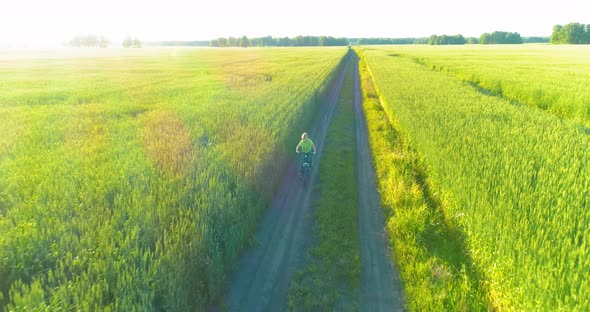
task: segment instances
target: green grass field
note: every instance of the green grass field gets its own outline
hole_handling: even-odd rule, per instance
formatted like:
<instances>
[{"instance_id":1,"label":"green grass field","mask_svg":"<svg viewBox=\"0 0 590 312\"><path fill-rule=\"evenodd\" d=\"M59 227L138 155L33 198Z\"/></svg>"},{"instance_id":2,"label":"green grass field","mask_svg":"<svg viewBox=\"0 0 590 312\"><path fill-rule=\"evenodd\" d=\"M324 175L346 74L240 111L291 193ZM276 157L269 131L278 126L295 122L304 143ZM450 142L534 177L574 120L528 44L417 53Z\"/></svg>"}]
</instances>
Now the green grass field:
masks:
<instances>
[{"instance_id":1,"label":"green grass field","mask_svg":"<svg viewBox=\"0 0 590 312\"><path fill-rule=\"evenodd\" d=\"M418 280L404 279L404 286L413 288L416 305L443 296L458 298L471 288L484 293L484 303L499 310L588 310L590 265L588 196L590 192L590 141L584 113L569 115L569 107L583 108L588 104L586 82L590 77L587 71L579 70L590 66L585 47L524 46L520 47L396 47L365 48L364 53L383 110L411 150L417 153L417 162L404 169L413 172L422 168L423 187L415 190L416 199L402 201L394 211L397 219L389 228L392 236L406 235L406 242L397 240L394 250L416 248L410 255L427 254L421 265L415 263L416 257L400 257L396 259L402 271L417 267L438 278ZM453 265L458 256L454 248L443 249L430 246L432 240L444 238L445 232L432 231L439 224L460 230L454 237L465 241L466 262L472 262L475 279L464 273L464 268ZM530 103L517 96L540 89L556 95L546 110L539 109L537 104L519 105L514 100ZM381 191L384 202L396 200L395 192L408 187L403 177L397 182L381 182ZM501 81L502 91L486 90L485 83L472 84L473 75L482 81L487 77ZM460 299L441 302L447 310L462 310L466 305ZM466 291L442 285L447 280L459 280L464 275ZM486 309L476 305L478 296L466 297L469 309ZM427 189L435 203L424 202L419 196ZM398 161L382 164L384 171L393 171ZM443 213L440 219L432 218L433 210ZM565 79L568 73L579 80ZM373 146L378 152L385 147ZM553 55L546 59L538 55ZM399 157L409 157L402 151ZM523 69L528 75L517 73Z\"/></svg>"},{"instance_id":2,"label":"green grass field","mask_svg":"<svg viewBox=\"0 0 590 312\"><path fill-rule=\"evenodd\" d=\"M296 49L168 49L61 51L0 53L0 229L0 310L56 309L75 310L182 310L189 306L199 310L221 293L231 268L246 245L270 199L299 135L312 120L321 96L346 52L345 48L300 48Z\"/></svg>"},{"instance_id":3,"label":"green grass field","mask_svg":"<svg viewBox=\"0 0 590 312\"><path fill-rule=\"evenodd\" d=\"M399 125L389 109L383 105L375 88L364 57L361 54L360 70L364 109L367 121L371 151L373 155L379 186L379 190L392 252L392 257L397 264L404 287L406 306L410 311L439 311L450 310L478 311L487 310L485 290L479 284L480 276L466 251L465 243L460 227L445 216L443 204L425 180L424 165L420 160L420 154L408 144L407 139L399 130Z\"/></svg>"},{"instance_id":4,"label":"green grass field","mask_svg":"<svg viewBox=\"0 0 590 312\"><path fill-rule=\"evenodd\" d=\"M495 45L439 46L426 48L418 46L398 46L392 53L425 65L433 69L449 73L455 77L496 95L518 103L540 108L558 116L573 120L590 127L590 87L590 46L584 45L528 45Z\"/></svg>"},{"instance_id":5,"label":"green grass field","mask_svg":"<svg viewBox=\"0 0 590 312\"><path fill-rule=\"evenodd\" d=\"M222 297L233 267L244 250L256 242L251 238L275 192L301 133L316 121L320 105L348 50L341 48L161 49L97 49L30 51L0 51L0 311L43 310L165 311L202 310ZM590 49L586 46L521 45L515 46L407 46L358 47L365 116L392 253L403 283L406 307L412 311L443 310L460 311L585 311L590 309L590 241L588 201L590 188ZM287 305L289 309L357 309L361 266L358 235L353 123L351 70L346 81L325 143L314 207L314 247L310 249L308 266L293 277Z\"/></svg>"}]
</instances>

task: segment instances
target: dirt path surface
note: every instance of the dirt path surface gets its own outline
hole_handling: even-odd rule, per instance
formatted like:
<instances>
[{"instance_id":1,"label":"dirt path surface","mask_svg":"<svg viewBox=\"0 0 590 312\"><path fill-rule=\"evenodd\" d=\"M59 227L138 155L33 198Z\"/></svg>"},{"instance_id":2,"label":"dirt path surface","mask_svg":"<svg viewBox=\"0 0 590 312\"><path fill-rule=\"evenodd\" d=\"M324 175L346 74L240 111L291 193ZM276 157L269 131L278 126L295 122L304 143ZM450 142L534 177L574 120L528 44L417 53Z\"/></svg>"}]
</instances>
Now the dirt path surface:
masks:
<instances>
[{"instance_id":1,"label":"dirt path surface","mask_svg":"<svg viewBox=\"0 0 590 312\"><path fill-rule=\"evenodd\" d=\"M318 150L314 162L310 183L305 188L297 178L297 170L295 162L291 165L286 176L282 180L281 185L256 234L257 246L246 252L240 262L227 295L225 308L230 311L286 311L286 296L290 279L292 275L301 263L304 257L306 241L310 238L312 225L311 212L313 187L321 159L323 142L325 138L344 79L346 70L352 62L348 61L339 74L329 94L318 123L310 133Z\"/></svg>"},{"instance_id":2,"label":"dirt path surface","mask_svg":"<svg viewBox=\"0 0 590 312\"><path fill-rule=\"evenodd\" d=\"M359 213L359 224L362 268L360 308L361 311L404 311L401 285L397 271L393 266L390 256L385 230L383 212L380 206L380 198L377 190L376 177L368 139L368 132L362 104L362 96L359 77L358 60L353 60L355 68L354 73L354 103L355 121L356 167Z\"/></svg>"}]
</instances>

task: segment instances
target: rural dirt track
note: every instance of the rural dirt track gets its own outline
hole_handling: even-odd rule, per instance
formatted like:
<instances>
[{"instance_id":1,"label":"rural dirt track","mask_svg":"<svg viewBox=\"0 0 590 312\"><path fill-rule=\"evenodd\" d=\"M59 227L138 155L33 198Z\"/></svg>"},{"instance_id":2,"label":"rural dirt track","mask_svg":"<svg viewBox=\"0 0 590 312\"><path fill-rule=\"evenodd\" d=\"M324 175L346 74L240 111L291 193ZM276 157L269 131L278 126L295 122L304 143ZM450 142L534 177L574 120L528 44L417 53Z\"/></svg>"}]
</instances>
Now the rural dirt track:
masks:
<instances>
[{"instance_id":1,"label":"rural dirt track","mask_svg":"<svg viewBox=\"0 0 590 312\"><path fill-rule=\"evenodd\" d=\"M291 164L287 174L281 182L278 193L273 200L272 206L268 209L256 235L257 246L248 251L241 259L226 298L226 308L230 311L281 311L286 310L286 296L290 279L304 257L306 242L311 234L312 219L311 212L313 187L321 159L323 144L345 76L346 70L351 63L349 60L338 75L332 88L329 93L320 119L313 130L309 132L317 148L317 154L314 159L314 165L308 185L304 188L297 177L297 170L295 162Z\"/></svg>"},{"instance_id":2,"label":"rural dirt track","mask_svg":"<svg viewBox=\"0 0 590 312\"><path fill-rule=\"evenodd\" d=\"M309 185L304 188L296 176L296 163L292 164L282 181L281 185L256 234L257 245L251 249L243 256L233 277L222 310L237 311L285 311L287 306L286 297L290 279L303 262L305 251L312 234L312 205L313 188L321 158L323 144L345 76L348 66L354 66L354 91L355 133L357 150L356 159L358 191L362 276L360 311L403 311L401 286L391 263L384 231L384 225L368 141L366 123L362 109L362 101L358 76L358 60L354 58L346 63L329 94L319 122L310 133L318 149Z\"/></svg>"},{"instance_id":3,"label":"rural dirt track","mask_svg":"<svg viewBox=\"0 0 590 312\"><path fill-rule=\"evenodd\" d=\"M368 132L362 104L358 66L358 59L353 59L354 67L354 94L355 132L356 154L356 168L359 214L359 222L361 257L362 266L360 311L404 311L401 285L397 272L392 264L385 231L383 214L380 204L380 199L377 190L376 177L368 139Z\"/></svg>"}]
</instances>

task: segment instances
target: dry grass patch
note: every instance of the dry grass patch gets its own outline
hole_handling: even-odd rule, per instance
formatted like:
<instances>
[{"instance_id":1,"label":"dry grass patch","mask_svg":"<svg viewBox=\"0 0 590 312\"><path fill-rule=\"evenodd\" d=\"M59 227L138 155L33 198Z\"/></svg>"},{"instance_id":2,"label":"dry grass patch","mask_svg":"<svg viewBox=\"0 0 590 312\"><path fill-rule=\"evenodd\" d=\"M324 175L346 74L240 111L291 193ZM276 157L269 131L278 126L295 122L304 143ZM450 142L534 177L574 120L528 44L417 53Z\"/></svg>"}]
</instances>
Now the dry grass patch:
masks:
<instances>
[{"instance_id":1,"label":"dry grass patch","mask_svg":"<svg viewBox=\"0 0 590 312\"><path fill-rule=\"evenodd\" d=\"M149 158L153 161L157 168L166 174L171 175L181 175L186 172L186 166L190 160L195 158L195 149L192 143L189 130L175 113L169 111L157 110L153 110L142 115L141 119L143 126L141 133L141 141Z\"/></svg>"}]
</instances>

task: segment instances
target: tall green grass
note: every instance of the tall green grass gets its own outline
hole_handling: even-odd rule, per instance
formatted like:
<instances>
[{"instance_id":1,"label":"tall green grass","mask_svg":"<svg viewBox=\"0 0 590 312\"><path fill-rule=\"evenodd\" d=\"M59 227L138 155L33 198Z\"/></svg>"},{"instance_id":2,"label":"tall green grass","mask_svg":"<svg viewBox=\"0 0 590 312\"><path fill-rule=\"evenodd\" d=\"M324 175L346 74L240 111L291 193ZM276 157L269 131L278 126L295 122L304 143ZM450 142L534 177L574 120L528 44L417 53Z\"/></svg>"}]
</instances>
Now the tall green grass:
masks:
<instances>
[{"instance_id":1,"label":"tall green grass","mask_svg":"<svg viewBox=\"0 0 590 312\"><path fill-rule=\"evenodd\" d=\"M474 265L471 257L466 249L464 233L454 218L445 216L446 202L443 202L428 183L423 164L417 152L407 143L408 139L398 130L399 124L388 108L384 107L375 88L362 51L358 50L361 61L359 67L363 97L363 108L366 116L371 150L374 160L382 206L384 210L386 225L394 260L399 271L405 294L405 304L410 311L453 311L462 310L471 311L486 310L487 306L485 286L480 283L481 274Z\"/></svg>"},{"instance_id":2,"label":"tall green grass","mask_svg":"<svg viewBox=\"0 0 590 312\"><path fill-rule=\"evenodd\" d=\"M69 51L18 55L0 54L0 203L0 310L61 309L74 310L203 310L206 304L220 295L228 274L266 207L298 136L311 120L346 50L342 49L250 49L244 50L147 49L134 51L111 50L73 55Z\"/></svg>"},{"instance_id":3,"label":"tall green grass","mask_svg":"<svg viewBox=\"0 0 590 312\"><path fill-rule=\"evenodd\" d=\"M516 102L545 110L555 115L576 121L590 128L590 88L585 87L590 85L590 47L581 45L560 46L544 45L530 45L508 46L503 45L487 46L470 46L422 47L399 46L395 48L395 54L412 59L433 69L447 72L455 77L480 88L485 92L504 97Z\"/></svg>"},{"instance_id":4,"label":"tall green grass","mask_svg":"<svg viewBox=\"0 0 590 312\"><path fill-rule=\"evenodd\" d=\"M482 282L488 291L487 299L493 307L505 310L586 310L590 308L586 299L590 298L589 275L590 232L585 229L590 220L590 213L587 208L590 189L590 136L579 125L546 112L524 106L515 106L508 100L480 93L470 85L444 73L433 71L409 59L398 56L395 48L366 49L366 59L386 111L395 119L399 130L407 139L407 143L415 149L424 165L429 185L443 204L445 218L459 225L466 236L466 249L482 276Z\"/></svg>"}]
</instances>

